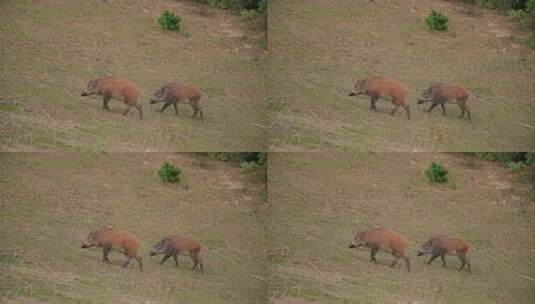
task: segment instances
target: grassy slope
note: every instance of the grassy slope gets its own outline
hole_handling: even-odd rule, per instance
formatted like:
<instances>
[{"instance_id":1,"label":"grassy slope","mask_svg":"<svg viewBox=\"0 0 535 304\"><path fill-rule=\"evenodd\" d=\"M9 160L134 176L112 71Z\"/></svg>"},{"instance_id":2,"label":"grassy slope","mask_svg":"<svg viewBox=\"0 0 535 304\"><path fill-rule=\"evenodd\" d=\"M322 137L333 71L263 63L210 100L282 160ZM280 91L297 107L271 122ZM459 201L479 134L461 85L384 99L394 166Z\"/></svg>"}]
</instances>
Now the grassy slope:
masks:
<instances>
[{"instance_id":1,"label":"grassy slope","mask_svg":"<svg viewBox=\"0 0 535 304\"><path fill-rule=\"evenodd\" d=\"M265 253L267 240L263 223L258 216L264 206L260 198L261 185L254 178L242 175L241 170L226 163L192 155L170 154L47 154L2 154L0 158L0 232L0 302L21 303L45 300L55 303L192 303L265 303L267 267ZM141 249L146 271L140 272L134 262L126 270L119 266L124 259L123 255L111 252L112 266L101 263L101 251L96 249L84 250L78 248L89 231L108 225L134 232L141 241ZM179 257L179 270L171 259L163 267L157 264L162 257L148 257L149 248L164 235L173 233L189 236L204 244L205 275L190 273L191 261L186 257ZM162 184L154 172L164 160L183 168L185 186Z\"/></svg>"},{"instance_id":2,"label":"grassy slope","mask_svg":"<svg viewBox=\"0 0 535 304\"><path fill-rule=\"evenodd\" d=\"M535 52L526 48L521 36L508 38L513 28L504 17L492 12L452 1L394 0L360 1L348 0L316 1L273 0L270 4L269 24L270 62L272 69L271 111L270 146L272 150L292 150L331 149L378 151L464 151L487 150L510 151L534 149L535 106L533 106L535 69ZM412 109L413 119L408 122L403 111L393 118L387 115L392 103L383 99L378 103L379 113L369 113L369 98L352 98L347 96L356 79L369 77L374 75L384 75L402 80L409 89L408 102ZM473 92L471 103L474 124L456 118L461 111L454 105L447 105L448 116L444 118L438 109L428 117L424 112L430 105L417 106L416 101L421 91L433 83L438 81L464 84ZM445 33L436 33L428 30L423 20L433 8L450 16L450 30Z\"/></svg>"},{"instance_id":3,"label":"grassy slope","mask_svg":"<svg viewBox=\"0 0 535 304\"><path fill-rule=\"evenodd\" d=\"M532 258L535 245L533 234L535 228L534 205L527 197L525 185L514 180L508 170L496 164L447 154L343 154L290 154L274 154L270 159L270 196L273 207L272 218L273 240L275 244L272 299L274 303L431 303L436 304L451 303L460 304L473 303L510 304L533 303L535 296L532 280L523 276L535 278L535 264ZM391 254L378 253L379 265L369 264L369 250L349 250L347 246L358 230L380 226L398 231L408 238L408 254L412 261L413 271L408 273L403 264L397 269L390 269ZM424 263L429 257L415 258L416 247L431 234L438 232L461 236L472 244L471 258L473 274L459 273L456 269L461 265L455 257L447 257L447 269L442 268L439 261L429 266ZM423 173L430 161L438 161L450 169L450 186L434 186L428 183Z\"/></svg>"},{"instance_id":4,"label":"grassy slope","mask_svg":"<svg viewBox=\"0 0 535 304\"><path fill-rule=\"evenodd\" d=\"M263 105L262 76L258 63L262 53L258 48L263 34L254 30L245 22L225 11L203 7L193 2L164 0L118 1L17 1L8 0L0 2L0 100L19 100L20 106L0 106L0 150L52 150L56 149L132 151L234 151L265 150L266 117ZM89 79L108 74L130 77L143 91L141 99L146 115L144 122L139 120L134 110L126 117L119 115L124 107L122 102L114 100L110 105L113 113L103 113L100 99L80 98L79 93ZM204 91L205 123L190 119L192 111L189 105L179 105L179 118L170 107L162 116L155 111L162 105L152 106L148 104L149 93L166 81L180 81L194 84ZM163 32L155 20L163 10L173 11L182 17L183 34Z\"/></svg>"}]
</instances>

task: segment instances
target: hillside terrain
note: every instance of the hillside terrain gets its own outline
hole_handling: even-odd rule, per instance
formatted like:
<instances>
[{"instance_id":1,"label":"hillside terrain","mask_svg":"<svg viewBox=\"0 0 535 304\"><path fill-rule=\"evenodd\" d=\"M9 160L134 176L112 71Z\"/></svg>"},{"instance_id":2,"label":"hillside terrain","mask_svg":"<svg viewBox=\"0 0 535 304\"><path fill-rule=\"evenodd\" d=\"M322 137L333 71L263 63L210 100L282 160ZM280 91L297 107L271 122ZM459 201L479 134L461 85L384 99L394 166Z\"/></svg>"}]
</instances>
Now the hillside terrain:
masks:
<instances>
[{"instance_id":1,"label":"hillside terrain","mask_svg":"<svg viewBox=\"0 0 535 304\"><path fill-rule=\"evenodd\" d=\"M265 33L242 18L227 11L206 6L194 1L155 0L127 1L123 0L103 1L60 0L46 1L17 0L0 2L0 101L18 101L18 105L0 105L0 151L35 151L64 150L87 151L250 151L265 150L267 120L264 104L263 77L259 63L263 55L262 45ZM141 122L133 109L126 118L120 114L125 107L121 101L111 100L109 113L103 111L101 98L79 96L88 81L104 75L115 75L131 79L142 91L140 98L146 117ZM193 112L189 105L179 104L177 117L171 107L161 114L157 112L163 104L149 105L151 93L166 82L181 82L196 85L204 94L200 102L204 109L205 122L190 118ZM165 9L181 17L182 29L180 33L163 31L156 20Z\"/></svg>"},{"instance_id":2,"label":"hillside terrain","mask_svg":"<svg viewBox=\"0 0 535 304\"><path fill-rule=\"evenodd\" d=\"M343 0L321 1L271 0L269 15L269 57L271 94L269 98L270 120L270 151L340 150L351 151L529 151L535 149L535 108L534 104L535 52L527 47L526 42L529 33L519 32L506 16L459 1L427 0ZM412 120L408 121L402 109L393 118L388 114L392 107L390 101L378 100L378 112L370 112L370 97L348 97L356 81L377 75L390 77L401 80L408 89L407 101L412 111ZM443 117L439 108L429 115L424 112L431 104L417 105L417 99L427 87L436 82L456 83L469 88L473 123L457 118L461 112L455 104L446 105L447 117ZM423 21L433 9L449 17L447 32L432 32Z\"/></svg>"},{"instance_id":3,"label":"hillside terrain","mask_svg":"<svg viewBox=\"0 0 535 304\"><path fill-rule=\"evenodd\" d=\"M510 171L498 164L454 154L400 153L359 154L339 153L289 154L273 154L270 160L270 181L271 225L273 245L270 298L276 304L332 303L385 304L454 304L484 303L493 304L527 304L535 301L533 285L535 262L533 258L535 247L535 204L527 195L528 184L511 175ZM412 272L408 272L401 261L395 269L388 267L394 257L381 251L377 256L378 264L370 263L370 249L348 249L356 233L373 227L381 227L397 231L408 240L407 254L412 261ZM439 260L427 266L428 256L416 258L416 250L429 236L438 233L461 237L471 244L470 256L473 274L458 271L460 264L456 257L446 256L447 266L443 268ZM449 170L449 182L444 185L435 185L428 182L424 173L430 162L438 162Z\"/></svg>"},{"instance_id":4,"label":"hillside terrain","mask_svg":"<svg viewBox=\"0 0 535 304\"><path fill-rule=\"evenodd\" d=\"M268 267L266 254L268 238L263 215L265 203L261 198L262 184L251 175L246 175L233 165L206 157L187 154L63 154L5 153L0 156L0 303L192 303L205 304L222 303L266 303ZM120 265L126 258L116 251L110 254L111 265L101 262L102 250L95 248L83 250L80 246L90 232L107 226L128 231L136 235L141 243L140 253L144 262L144 271L140 272L135 261L125 270ZM149 251L162 237L171 234L194 238L204 246L200 256L204 262L204 275L190 271L192 263L188 257L180 256L178 269L170 258L164 265L157 264L163 256L149 257ZM178 184L163 184L155 172L163 162L168 162L182 169L183 180Z\"/></svg>"}]
</instances>

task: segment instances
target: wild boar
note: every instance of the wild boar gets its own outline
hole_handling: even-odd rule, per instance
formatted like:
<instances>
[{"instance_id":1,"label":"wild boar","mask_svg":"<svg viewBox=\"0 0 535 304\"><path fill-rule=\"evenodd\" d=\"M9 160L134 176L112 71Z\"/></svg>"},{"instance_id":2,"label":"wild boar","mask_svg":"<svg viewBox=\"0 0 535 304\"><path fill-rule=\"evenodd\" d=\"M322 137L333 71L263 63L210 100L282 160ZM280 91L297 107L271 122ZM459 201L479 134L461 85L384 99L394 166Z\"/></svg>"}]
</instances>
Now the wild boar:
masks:
<instances>
[{"instance_id":1,"label":"wild boar","mask_svg":"<svg viewBox=\"0 0 535 304\"><path fill-rule=\"evenodd\" d=\"M462 112L458 118L463 118L466 111L469 122L471 122L471 114L470 109L468 105L469 93L468 89L454 84L448 84L438 83L440 84L435 84L426 89L418 99L418 104L422 104L428 102L433 102L427 112L430 113L436 106L440 104L444 116L446 115L445 104L449 102L450 103L455 103L459 106Z\"/></svg>"},{"instance_id":2,"label":"wild boar","mask_svg":"<svg viewBox=\"0 0 535 304\"><path fill-rule=\"evenodd\" d=\"M192 118L194 118L199 111L200 115L201 121L203 121L203 111L201 105L199 104L202 94L200 90L195 87L191 85L178 83L167 83L154 92L151 98L150 104L154 104L159 102L163 102L165 103L159 112L163 112L169 105L173 105L176 114L178 116L177 103L189 103L194 111Z\"/></svg>"},{"instance_id":3,"label":"wild boar","mask_svg":"<svg viewBox=\"0 0 535 304\"><path fill-rule=\"evenodd\" d=\"M109 111L108 103L113 98L123 101L127 107L122 114L127 115L131 108L134 107L138 110L140 118L143 119L142 106L138 102L138 98L141 91L133 82L125 78L114 76L107 76L95 79L89 81L85 89L81 92L81 96L87 96L95 94L103 97L103 110Z\"/></svg>"},{"instance_id":4,"label":"wild boar","mask_svg":"<svg viewBox=\"0 0 535 304\"><path fill-rule=\"evenodd\" d=\"M395 79L380 76L366 79L357 80L352 91L349 94L349 96L357 96L361 94L367 95L371 97L371 105L370 109L377 112L376 103L379 98L390 98L395 107L390 113L391 115L395 115L399 107L403 107L407 113L408 119L410 119L410 107L405 102L407 91L406 87L399 81Z\"/></svg>"},{"instance_id":5,"label":"wild boar","mask_svg":"<svg viewBox=\"0 0 535 304\"><path fill-rule=\"evenodd\" d=\"M402 259L405 261L408 271L411 271L409 258L405 255L406 241L403 236L393 231L381 228L377 228L357 233L353 242L349 246L349 248L357 248L361 246L367 247L371 249L371 262L377 263L376 257L375 257L378 251L382 251L390 253L395 257L395 259L390 267L395 267L399 260Z\"/></svg>"},{"instance_id":6,"label":"wild boar","mask_svg":"<svg viewBox=\"0 0 535 304\"><path fill-rule=\"evenodd\" d=\"M112 250L124 253L127 258L127 260L121 265L126 268L133 258L139 263L140 270L143 271L143 265L141 257L138 255L139 245L139 241L131 233L111 228L105 228L100 230L94 231L89 234L86 240L82 243L81 248L90 248L94 246L103 248L103 262L110 263L108 256Z\"/></svg>"},{"instance_id":7,"label":"wild boar","mask_svg":"<svg viewBox=\"0 0 535 304\"><path fill-rule=\"evenodd\" d=\"M447 236L448 235L435 235L428 239L421 247L417 252L417 256L421 256L429 253L431 257L427 263L431 264L439 255L445 268L446 263L445 256L448 255L457 256L461 263L460 272L466 264L469 273L471 273L471 269L469 259L467 255L470 248L469 244L465 241L459 238Z\"/></svg>"},{"instance_id":8,"label":"wild boar","mask_svg":"<svg viewBox=\"0 0 535 304\"><path fill-rule=\"evenodd\" d=\"M151 249L150 254L152 256L160 254L164 255L163 259L160 262L162 265L168 258L172 256L175 261L176 266L178 267L178 255L187 255L190 257L194 264L191 271L198 269L201 273L204 273L203 268L203 264L200 258L199 254L201 250L201 245L197 242L189 238L185 238L177 236L167 236L159 242Z\"/></svg>"}]
</instances>

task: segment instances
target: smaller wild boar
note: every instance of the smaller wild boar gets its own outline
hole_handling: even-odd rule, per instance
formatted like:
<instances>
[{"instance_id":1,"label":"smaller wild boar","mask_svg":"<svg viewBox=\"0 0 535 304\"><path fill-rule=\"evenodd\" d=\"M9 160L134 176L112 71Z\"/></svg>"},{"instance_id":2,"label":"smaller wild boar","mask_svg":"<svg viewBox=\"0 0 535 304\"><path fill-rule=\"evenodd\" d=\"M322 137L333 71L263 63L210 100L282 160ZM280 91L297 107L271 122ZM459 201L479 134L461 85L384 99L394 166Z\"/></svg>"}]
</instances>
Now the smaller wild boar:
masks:
<instances>
[{"instance_id":1,"label":"smaller wild boar","mask_svg":"<svg viewBox=\"0 0 535 304\"><path fill-rule=\"evenodd\" d=\"M143 271L143 266L141 257L138 255L139 245L139 241L131 233L110 228L105 228L100 230L94 231L89 234L85 242L82 243L81 248L89 248L94 246L103 248L103 262L110 263L108 256L112 250L124 253L127 259L122 266L126 268L133 258L139 263L140 270Z\"/></svg>"},{"instance_id":2,"label":"smaller wild boar","mask_svg":"<svg viewBox=\"0 0 535 304\"><path fill-rule=\"evenodd\" d=\"M125 78L114 76L106 76L91 80L87 83L86 89L81 92L81 96L87 96L95 94L103 97L103 110L109 111L108 103L113 98L123 101L127 107L123 113L125 116L133 106L138 110L141 119L143 119L142 106L137 102L141 90L131 81Z\"/></svg>"},{"instance_id":3,"label":"smaller wild boar","mask_svg":"<svg viewBox=\"0 0 535 304\"><path fill-rule=\"evenodd\" d=\"M408 119L410 119L410 108L405 102L407 91L406 87L399 81L395 79L379 76L361 80L357 80L352 91L349 94L349 96L357 96L361 94L367 95L371 97L371 111L377 111L376 103L379 98L390 98L392 103L396 106L394 108L390 113L391 115L395 115L399 107L403 107L407 113Z\"/></svg>"},{"instance_id":4,"label":"smaller wild boar","mask_svg":"<svg viewBox=\"0 0 535 304\"><path fill-rule=\"evenodd\" d=\"M161 241L154 245L150 252L151 256L162 254L164 255L163 259L160 262L162 265L168 258L172 256L175 261L176 266L178 267L178 255L189 255L194 264L191 271L198 269L201 273L204 273L203 268L203 264L200 258L199 254L201 250L201 245L197 242L189 238L184 238L177 236L166 236Z\"/></svg>"},{"instance_id":5,"label":"smaller wild boar","mask_svg":"<svg viewBox=\"0 0 535 304\"><path fill-rule=\"evenodd\" d=\"M377 228L357 233L353 242L349 246L349 248L357 248L361 246L367 247L371 249L371 262L378 263L375 257L378 251L382 251L390 253L396 258L391 265L391 267L395 267L399 260L399 259L403 259L407 266L408 271L411 271L409 258L405 255L406 241L403 236L395 232L381 228Z\"/></svg>"},{"instance_id":6,"label":"smaller wild boar","mask_svg":"<svg viewBox=\"0 0 535 304\"><path fill-rule=\"evenodd\" d=\"M436 106L440 104L444 116L446 115L445 104L449 102L452 103L457 103L460 108L462 112L458 118L463 118L466 111L469 122L471 122L471 114L470 109L468 105L469 92L466 88L456 85L452 84L448 84L438 83L440 84L435 84L426 89L418 99L418 104L422 104L428 102L433 102L427 112L430 113Z\"/></svg>"},{"instance_id":7,"label":"smaller wild boar","mask_svg":"<svg viewBox=\"0 0 535 304\"><path fill-rule=\"evenodd\" d=\"M200 90L195 87L191 85L178 83L167 83L154 92L153 96L151 98L150 104L154 104L159 102L163 102L165 103L159 112L163 112L169 105L173 105L176 114L178 116L177 103L189 103L194 111L192 118L194 118L199 111L200 115L201 121L203 121L203 111L201 105L199 104L202 94Z\"/></svg>"},{"instance_id":8,"label":"smaller wild boar","mask_svg":"<svg viewBox=\"0 0 535 304\"><path fill-rule=\"evenodd\" d=\"M457 256L461 262L460 272L467 264L467 269L470 274L471 270L469 259L467 255L470 248L469 244L465 241L461 239L444 235L435 235L428 239L421 247L418 251L416 255L421 256L427 254L431 254L431 257L427 263L431 264L439 255L445 268L446 264L445 256L450 255Z\"/></svg>"}]
</instances>

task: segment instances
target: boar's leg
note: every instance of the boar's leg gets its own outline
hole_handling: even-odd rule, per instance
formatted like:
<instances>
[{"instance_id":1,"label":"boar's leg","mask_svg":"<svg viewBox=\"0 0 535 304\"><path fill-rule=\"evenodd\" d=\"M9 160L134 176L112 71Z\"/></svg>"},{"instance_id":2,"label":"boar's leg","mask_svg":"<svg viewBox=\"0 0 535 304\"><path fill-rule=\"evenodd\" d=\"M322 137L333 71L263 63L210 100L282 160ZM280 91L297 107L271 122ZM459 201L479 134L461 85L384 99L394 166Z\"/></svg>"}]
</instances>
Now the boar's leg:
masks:
<instances>
[{"instance_id":1,"label":"boar's leg","mask_svg":"<svg viewBox=\"0 0 535 304\"><path fill-rule=\"evenodd\" d=\"M139 265L140 269L140 271L143 271L143 265L141 257L135 257L135 258Z\"/></svg>"},{"instance_id":2,"label":"boar's leg","mask_svg":"<svg viewBox=\"0 0 535 304\"><path fill-rule=\"evenodd\" d=\"M192 271L196 270L196 269L202 273L204 273L203 269L203 265L199 258L200 257L194 256L192 254L191 258L194 263L194 264L191 270Z\"/></svg>"},{"instance_id":3,"label":"boar's leg","mask_svg":"<svg viewBox=\"0 0 535 304\"><path fill-rule=\"evenodd\" d=\"M465 107L467 114L468 119L471 124L471 113L468 107L466 105Z\"/></svg>"},{"instance_id":4,"label":"boar's leg","mask_svg":"<svg viewBox=\"0 0 535 304\"><path fill-rule=\"evenodd\" d=\"M403 257L403 259L405 262L407 266L408 271L410 272L411 270L410 261L408 257Z\"/></svg>"},{"instance_id":5,"label":"boar's leg","mask_svg":"<svg viewBox=\"0 0 535 304\"><path fill-rule=\"evenodd\" d=\"M438 254L433 254L427 263L427 264L431 264L438 256L441 256Z\"/></svg>"},{"instance_id":6,"label":"boar's leg","mask_svg":"<svg viewBox=\"0 0 535 304\"><path fill-rule=\"evenodd\" d=\"M178 112L177 105L175 102L173 105L175 112L175 113L178 117Z\"/></svg>"},{"instance_id":7,"label":"boar's leg","mask_svg":"<svg viewBox=\"0 0 535 304\"><path fill-rule=\"evenodd\" d=\"M111 250L111 248L104 248L103 251L103 262L111 263L110 262L108 258L108 256Z\"/></svg>"},{"instance_id":8,"label":"boar's leg","mask_svg":"<svg viewBox=\"0 0 535 304\"><path fill-rule=\"evenodd\" d=\"M371 248L371 255L370 262L377 263L379 262L376 259L376 255L378 251L378 248Z\"/></svg>"},{"instance_id":9,"label":"boar's leg","mask_svg":"<svg viewBox=\"0 0 535 304\"><path fill-rule=\"evenodd\" d=\"M122 267L126 268L129 264L133 258L127 255L127 259L122 265Z\"/></svg>"},{"instance_id":10,"label":"boar's leg","mask_svg":"<svg viewBox=\"0 0 535 304\"><path fill-rule=\"evenodd\" d=\"M391 116L394 116L395 115L397 111L400 106L397 104L395 104L395 106L390 113Z\"/></svg>"},{"instance_id":11,"label":"boar's leg","mask_svg":"<svg viewBox=\"0 0 535 304\"><path fill-rule=\"evenodd\" d=\"M172 256L172 254L170 253L166 253L162 260L161 260L159 264L162 265L168 258Z\"/></svg>"},{"instance_id":12,"label":"boar's leg","mask_svg":"<svg viewBox=\"0 0 535 304\"><path fill-rule=\"evenodd\" d=\"M128 104L127 103L127 108L123 111L122 115L124 116L127 115L130 110L132 106Z\"/></svg>"},{"instance_id":13,"label":"boar's leg","mask_svg":"<svg viewBox=\"0 0 535 304\"><path fill-rule=\"evenodd\" d=\"M195 117L198 111L200 113L200 117L202 122L204 122L203 117L203 113L202 109L200 105L192 105L194 111L194 115L193 113L192 118L196 118Z\"/></svg>"},{"instance_id":14,"label":"boar's leg","mask_svg":"<svg viewBox=\"0 0 535 304\"><path fill-rule=\"evenodd\" d=\"M373 111L378 111L376 105L377 99L378 101L378 96L371 96L371 101L370 110Z\"/></svg>"},{"instance_id":15,"label":"boar's leg","mask_svg":"<svg viewBox=\"0 0 535 304\"><path fill-rule=\"evenodd\" d=\"M428 108L427 113L430 113L434 108L435 107L440 103L437 102L433 102L429 109Z\"/></svg>"},{"instance_id":16,"label":"boar's leg","mask_svg":"<svg viewBox=\"0 0 535 304\"><path fill-rule=\"evenodd\" d=\"M394 268L397 264L400 258L399 256L396 256L394 260L390 266L392 268Z\"/></svg>"},{"instance_id":17,"label":"boar's leg","mask_svg":"<svg viewBox=\"0 0 535 304\"><path fill-rule=\"evenodd\" d=\"M108 111L110 110L108 106L108 104L111 98L108 96L103 96L103 110L107 110Z\"/></svg>"},{"instance_id":18,"label":"boar's leg","mask_svg":"<svg viewBox=\"0 0 535 304\"><path fill-rule=\"evenodd\" d=\"M404 108L407 113L407 114L409 121L411 118L410 114L410 110L409 105L403 105L402 107Z\"/></svg>"},{"instance_id":19,"label":"boar's leg","mask_svg":"<svg viewBox=\"0 0 535 304\"><path fill-rule=\"evenodd\" d=\"M178 267L178 257L177 253L174 253L173 256L175 263L176 267Z\"/></svg>"},{"instance_id":20,"label":"boar's leg","mask_svg":"<svg viewBox=\"0 0 535 304\"><path fill-rule=\"evenodd\" d=\"M439 104L441 105L442 111L444 116L446 116L446 112L445 105L444 103Z\"/></svg>"},{"instance_id":21,"label":"boar's leg","mask_svg":"<svg viewBox=\"0 0 535 304\"><path fill-rule=\"evenodd\" d=\"M143 118L142 106L138 104L135 105L135 106L139 113L140 117L140 119L144 119Z\"/></svg>"},{"instance_id":22,"label":"boar's leg","mask_svg":"<svg viewBox=\"0 0 535 304\"><path fill-rule=\"evenodd\" d=\"M440 255L443 265L444 268L446 265L445 255L443 254Z\"/></svg>"},{"instance_id":23,"label":"boar's leg","mask_svg":"<svg viewBox=\"0 0 535 304\"><path fill-rule=\"evenodd\" d=\"M166 102L162 108L161 107L160 112L162 112L170 105L172 104L168 102Z\"/></svg>"},{"instance_id":24,"label":"boar's leg","mask_svg":"<svg viewBox=\"0 0 535 304\"><path fill-rule=\"evenodd\" d=\"M458 257L461 262L462 263L460 268L459 271L462 271L465 265L467 265L467 269L470 274L471 272L470 263L468 262L468 258L464 256L459 255Z\"/></svg>"}]
</instances>

